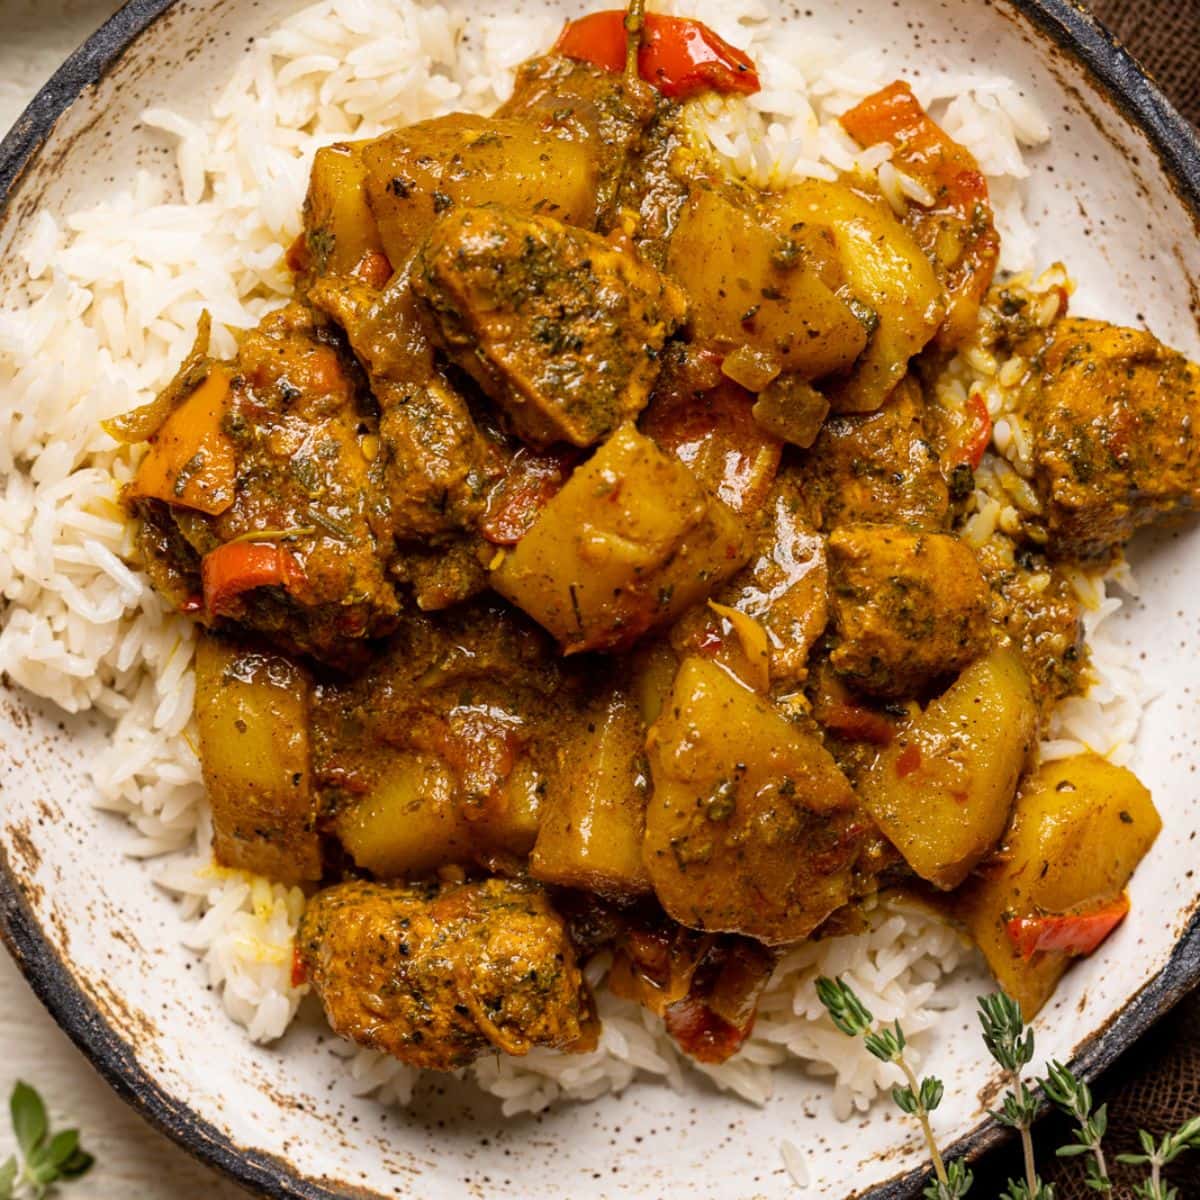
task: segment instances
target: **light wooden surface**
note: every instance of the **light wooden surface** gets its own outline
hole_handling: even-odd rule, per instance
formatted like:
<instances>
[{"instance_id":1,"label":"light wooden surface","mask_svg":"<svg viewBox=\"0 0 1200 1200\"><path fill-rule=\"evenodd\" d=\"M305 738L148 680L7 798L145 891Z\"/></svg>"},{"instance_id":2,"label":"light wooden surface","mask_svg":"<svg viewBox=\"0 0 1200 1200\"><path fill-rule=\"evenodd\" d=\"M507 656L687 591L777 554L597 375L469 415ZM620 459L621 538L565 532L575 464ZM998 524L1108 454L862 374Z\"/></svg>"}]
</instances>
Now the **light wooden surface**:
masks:
<instances>
[{"instance_id":1,"label":"light wooden surface","mask_svg":"<svg viewBox=\"0 0 1200 1200\"><path fill-rule=\"evenodd\" d=\"M0 949L0 1160L14 1148L7 1112L7 1097L16 1079L25 1079L40 1090L56 1123L80 1129L83 1146L97 1157L97 1167L84 1179L57 1193L65 1199L108 1200L244 1200L245 1193L202 1167L145 1123L135 1112L120 1101L51 1019L6 954ZM7 130L29 98L68 53L120 5L112 0L0 0L0 134Z\"/></svg>"},{"instance_id":2,"label":"light wooden surface","mask_svg":"<svg viewBox=\"0 0 1200 1200\"><path fill-rule=\"evenodd\" d=\"M5 1105L14 1080L23 1079L38 1087L57 1126L79 1128L84 1147L96 1157L97 1164L85 1179L60 1191L63 1200L135 1200L194 1200L245 1200L245 1193L199 1165L145 1123L134 1111L120 1101L51 1019L7 955L0 951L0 1087ZM6 1111L0 1111L0 1157L6 1157L14 1147Z\"/></svg>"}]
</instances>

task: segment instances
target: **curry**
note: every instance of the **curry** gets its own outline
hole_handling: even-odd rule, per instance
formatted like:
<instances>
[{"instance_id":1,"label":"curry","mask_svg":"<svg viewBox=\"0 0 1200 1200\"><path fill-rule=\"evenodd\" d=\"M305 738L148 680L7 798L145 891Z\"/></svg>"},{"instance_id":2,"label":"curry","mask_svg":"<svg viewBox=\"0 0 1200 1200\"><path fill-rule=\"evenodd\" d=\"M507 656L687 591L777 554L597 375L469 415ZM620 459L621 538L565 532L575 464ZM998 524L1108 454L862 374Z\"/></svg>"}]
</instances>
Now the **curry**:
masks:
<instances>
[{"instance_id":1,"label":"curry","mask_svg":"<svg viewBox=\"0 0 1200 1200\"><path fill-rule=\"evenodd\" d=\"M164 599L199 622L197 722L218 861L307 889L295 961L338 1032L422 1067L454 1070L484 1052L594 1046L597 1014L581 965L602 947L614 956L606 985L649 1006L686 1051L710 1063L737 1053L781 947L852 928L887 890L914 890L964 925L1029 1018L1076 956L1093 950L1129 909L1123 890L1161 825L1149 794L1129 771L1090 755L1038 766L1038 742L1056 703L1088 687L1087 650L1069 571L1112 560L1139 526L1200 501L1200 370L1146 333L1064 315L1039 326L995 279L999 242L982 174L899 82L860 102L842 122L863 147L885 142L922 197L898 210L863 173L760 190L720 169L688 132L689 96L756 91L754 63L698 23L635 10L573 21L553 50L519 68L514 95L493 118L454 114L317 153L293 266L295 298L243 335L232 361L209 358L207 315L181 372L156 402L110 424L115 437L148 445L123 499L137 522L141 561ZM947 413L931 395L936 371L988 321L1030 365L1023 387L1038 507L1002 552L964 537L965 501L992 438L988 412Z\"/></svg>"}]
</instances>

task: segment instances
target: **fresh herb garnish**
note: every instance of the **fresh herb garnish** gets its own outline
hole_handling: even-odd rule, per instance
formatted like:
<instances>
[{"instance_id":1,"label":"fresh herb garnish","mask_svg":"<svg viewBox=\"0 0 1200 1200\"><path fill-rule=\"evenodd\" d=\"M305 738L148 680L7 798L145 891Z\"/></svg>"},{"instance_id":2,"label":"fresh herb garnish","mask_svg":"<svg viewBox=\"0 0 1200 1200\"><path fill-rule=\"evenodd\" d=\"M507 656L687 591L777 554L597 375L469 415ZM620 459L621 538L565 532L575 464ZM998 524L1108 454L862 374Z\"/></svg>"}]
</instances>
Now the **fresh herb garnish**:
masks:
<instances>
[{"instance_id":1,"label":"fresh herb garnish","mask_svg":"<svg viewBox=\"0 0 1200 1200\"><path fill-rule=\"evenodd\" d=\"M38 1200L48 1195L55 1183L75 1180L87 1173L94 1163L93 1157L80 1147L78 1130L72 1129L51 1133L45 1106L38 1092L28 1084L18 1080L10 1096L10 1113L19 1153L11 1156L0 1165L0 1200L13 1200L18 1197L31 1197Z\"/></svg>"},{"instance_id":2,"label":"fresh herb garnish","mask_svg":"<svg viewBox=\"0 0 1200 1200\"><path fill-rule=\"evenodd\" d=\"M1108 1126L1105 1104L1094 1110L1090 1088L1061 1063L1051 1060L1045 1076L1031 1090L1021 1076L1034 1057L1034 1034L1024 1023L1018 1003L1003 992L979 998L979 1017L985 1046L1002 1070L1009 1088L998 1111L990 1113L1001 1123L1020 1132L1025 1168L1024 1179L1009 1180L999 1200L1054 1200L1053 1186L1042 1183L1036 1171L1030 1127L1045 1098L1075 1120L1075 1141L1057 1149L1059 1158L1087 1156L1085 1184L1099 1195L1111 1196L1115 1193L1101 1142ZM897 1065L908 1084L892 1088L892 1099L904 1113L918 1118L935 1174L922 1192L926 1200L961 1200L971 1188L973 1177L960 1159L945 1163L935 1142L929 1116L941 1103L944 1091L941 1081L932 1076L919 1081L904 1057L906 1039L899 1022L876 1030L871 1014L844 979L817 979L817 993L837 1028L850 1037L863 1037L865 1048L878 1060ZM1138 1131L1143 1153L1117 1155L1118 1163L1150 1166L1149 1177L1133 1189L1138 1200L1178 1200L1178 1189L1163 1182L1160 1171L1188 1149L1200 1149L1200 1119L1199 1115L1159 1141L1145 1131Z\"/></svg>"},{"instance_id":3,"label":"fresh herb garnish","mask_svg":"<svg viewBox=\"0 0 1200 1200\"><path fill-rule=\"evenodd\" d=\"M947 1165L940 1154L928 1116L940 1105L944 1092L944 1085L935 1076L918 1080L904 1055L906 1039L898 1020L891 1028L873 1029L873 1016L844 980L820 977L816 984L818 995L839 1030L851 1037L863 1036L866 1049L880 1061L897 1065L907 1081L906 1086L894 1086L891 1093L894 1101L906 1114L916 1116L920 1124L934 1169L935 1178L923 1191L927 1200L958 1200L966 1194L974 1180L971 1173L959 1159Z\"/></svg>"},{"instance_id":4,"label":"fresh herb garnish","mask_svg":"<svg viewBox=\"0 0 1200 1200\"><path fill-rule=\"evenodd\" d=\"M1117 1161L1128 1164L1149 1164L1151 1169L1150 1177L1135 1187L1134 1194L1141 1200L1178 1200L1178 1188L1164 1184L1161 1178L1161 1168L1171 1163L1187 1149L1200 1149L1200 1115L1191 1119L1174 1132L1165 1136L1158 1142L1145 1130L1137 1131L1144 1153L1117 1155Z\"/></svg>"}]
</instances>

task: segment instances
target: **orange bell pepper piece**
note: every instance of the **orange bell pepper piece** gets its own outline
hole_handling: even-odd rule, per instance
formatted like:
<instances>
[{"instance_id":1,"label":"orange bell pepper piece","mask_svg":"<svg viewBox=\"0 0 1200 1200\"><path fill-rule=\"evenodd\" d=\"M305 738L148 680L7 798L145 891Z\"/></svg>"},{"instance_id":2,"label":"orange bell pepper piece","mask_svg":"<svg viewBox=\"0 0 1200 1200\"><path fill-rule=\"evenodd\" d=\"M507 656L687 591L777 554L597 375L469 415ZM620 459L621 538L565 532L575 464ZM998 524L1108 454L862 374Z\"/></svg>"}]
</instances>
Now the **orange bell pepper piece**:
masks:
<instances>
[{"instance_id":1,"label":"orange bell pepper piece","mask_svg":"<svg viewBox=\"0 0 1200 1200\"><path fill-rule=\"evenodd\" d=\"M294 593L307 581L304 571L288 548L274 542L229 542L205 555L200 564L205 610L210 617L228 612L232 601L246 591L265 586L279 586Z\"/></svg>"},{"instance_id":2,"label":"orange bell pepper piece","mask_svg":"<svg viewBox=\"0 0 1200 1200\"><path fill-rule=\"evenodd\" d=\"M129 490L131 496L152 498L215 516L225 511L233 503L237 465L235 445L222 426L229 408L230 376L226 368L213 367L206 379L170 414L150 440L149 449L139 465Z\"/></svg>"}]
</instances>

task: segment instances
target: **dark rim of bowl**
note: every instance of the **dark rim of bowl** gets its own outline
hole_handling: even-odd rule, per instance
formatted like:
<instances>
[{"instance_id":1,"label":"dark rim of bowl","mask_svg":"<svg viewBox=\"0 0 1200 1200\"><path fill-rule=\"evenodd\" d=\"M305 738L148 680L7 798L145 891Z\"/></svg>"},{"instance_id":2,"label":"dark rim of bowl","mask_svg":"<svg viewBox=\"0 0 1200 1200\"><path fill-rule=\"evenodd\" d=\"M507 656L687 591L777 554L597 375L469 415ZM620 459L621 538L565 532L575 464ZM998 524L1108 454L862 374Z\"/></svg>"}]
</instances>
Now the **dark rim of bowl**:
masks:
<instances>
[{"instance_id":1,"label":"dark rim of bowl","mask_svg":"<svg viewBox=\"0 0 1200 1200\"><path fill-rule=\"evenodd\" d=\"M139 1064L133 1049L96 1008L59 957L32 912L18 876L0 850L0 935L33 989L63 1029L122 1098L192 1155L263 1195L284 1200L347 1200L364 1192L335 1183L333 1188L297 1175L287 1163L256 1150L242 1148L163 1089ZM1200 223L1200 138L1119 42L1081 5L1069 0L1007 0L1012 6L1071 57L1083 62L1101 88L1130 121L1146 134L1182 199ZM35 97L0 144L0 217L21 177L52 132L58 117L90 86L96 84L145 30L172 7L177 0L131 0L71 55ZM1082 1077L1093 1078L1200 982L1200 912L1196 912L1160 973L1081 1047L1071 1065ZM948 1148L947 1156L968 1155L972 1160L1008 1137L1008 1131L989 1118ZM861 1193L861 1200L910 1200L929 1172L919 1168Z\"/></svg>"}]
</instances>

